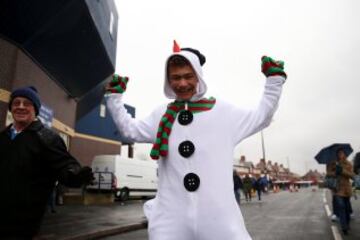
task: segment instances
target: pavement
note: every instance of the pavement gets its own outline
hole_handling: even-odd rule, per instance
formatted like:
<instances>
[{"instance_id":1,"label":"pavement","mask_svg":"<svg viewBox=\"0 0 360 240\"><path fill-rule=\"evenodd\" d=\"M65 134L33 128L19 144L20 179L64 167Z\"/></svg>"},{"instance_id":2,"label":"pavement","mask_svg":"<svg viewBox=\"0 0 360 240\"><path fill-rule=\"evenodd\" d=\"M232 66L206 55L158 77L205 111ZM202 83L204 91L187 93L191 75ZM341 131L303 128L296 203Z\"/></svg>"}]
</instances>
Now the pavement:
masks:
<instances>
[{"instance_id":1,"label":"pavement","mask_svg":"<svg viewBox=\"0 0 360 240\"><path fill-rule=\"evenodd\" d=\"M56 209L56 213L46 213L39 235L36 239L47 240L72 240L95 239L107 236L145 228L147 227L147 222L143 213L142 205L144 201L138 200L132 200L125 203L116 202L112 203L97 205L85 205L77 204L57 206Z\"/></svg>"}]
</instances>

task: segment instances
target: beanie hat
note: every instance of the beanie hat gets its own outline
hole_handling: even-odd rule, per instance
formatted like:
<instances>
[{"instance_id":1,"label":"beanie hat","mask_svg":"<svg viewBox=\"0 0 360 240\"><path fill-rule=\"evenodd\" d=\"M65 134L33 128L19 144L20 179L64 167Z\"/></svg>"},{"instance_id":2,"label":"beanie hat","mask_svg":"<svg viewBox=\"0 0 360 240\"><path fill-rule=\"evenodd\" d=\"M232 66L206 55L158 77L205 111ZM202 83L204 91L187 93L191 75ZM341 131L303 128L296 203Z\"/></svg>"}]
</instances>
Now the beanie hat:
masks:
<instances>
[{"instance_id":1,"label":"beanie hat","mask_svg":"<svg viewBox=\"0 0 360 240\"><path fill-rule=\"evenodd\" d=\"M41 102L37 90L34 86L27 86L29 87L24 87L16 89L11 93L10 97L9 106L9 110L11 110L12 101L17 97L23 97L28 99L32 102L35 109L35 112L37 116L39 114L39 110L41 106Z\"/></svg>"}]
</instances>

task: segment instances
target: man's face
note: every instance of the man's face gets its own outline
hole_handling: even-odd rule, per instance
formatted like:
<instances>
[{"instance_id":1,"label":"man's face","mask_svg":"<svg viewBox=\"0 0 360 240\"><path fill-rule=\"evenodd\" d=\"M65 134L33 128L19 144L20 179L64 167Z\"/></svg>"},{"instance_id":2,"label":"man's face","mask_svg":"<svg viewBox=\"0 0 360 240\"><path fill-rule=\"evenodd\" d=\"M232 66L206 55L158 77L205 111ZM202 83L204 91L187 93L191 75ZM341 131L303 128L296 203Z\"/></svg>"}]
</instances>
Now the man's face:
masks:
<instances>
[{"instance_id":1,"label":"man's face","mask_svg":"<svg viewBox=\"0 0 360 240\"><path fill-rule=\"evenodd\" d=\"M15 123L18 124L27 125L34 121L36 116L35 111L34 105L33 104L29 99L22 97L17 97L12 101L11 108L11 112Z\"/></svg>"},{"instance_id":2,"label":"man's face","mask_svg":"<svg viewBox=\"0 0 360 240\"><path fill-rule=\"evenodd\" d=\"M341 161L346 159L346 156L343 150L339 150L337 153L338 160L340 160Z\"/></svg>"},{"instance_id":3,"label":"man's face","mask_svg":"<svg viewBox=\"0 0 360 240\"><path fill-rule=\"evenodd\" d=\"M177 95L177 99L186 100L190 100L192 96L196 93L196 87L198 83L197 75L191 66L186 65L186 66L181 67L175 66L170 66L169 69L169 84L171 88L175 93Z\"/></svg>"}]
</instances>

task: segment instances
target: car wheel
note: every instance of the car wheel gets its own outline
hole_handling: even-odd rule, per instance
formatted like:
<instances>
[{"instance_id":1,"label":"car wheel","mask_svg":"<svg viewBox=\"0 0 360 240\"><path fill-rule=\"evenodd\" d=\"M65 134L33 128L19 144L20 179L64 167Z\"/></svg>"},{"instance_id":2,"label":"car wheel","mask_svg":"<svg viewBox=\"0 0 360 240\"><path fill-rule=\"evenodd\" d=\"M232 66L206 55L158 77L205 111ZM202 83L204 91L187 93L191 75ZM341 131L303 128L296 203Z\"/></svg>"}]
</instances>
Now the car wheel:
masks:
<instances>
[{"instance_id":1,"label":"car wheel","mask_svg":"<svg viewBox=\"0 0 360 240\"><path fill-rule=\"evenodd\" d=\"M129 190L126 188L122 188L124 189L117 190L115 193L115 197L118 199L122 201L127 201L129 198Z\"/></svg>"}]
</instances>

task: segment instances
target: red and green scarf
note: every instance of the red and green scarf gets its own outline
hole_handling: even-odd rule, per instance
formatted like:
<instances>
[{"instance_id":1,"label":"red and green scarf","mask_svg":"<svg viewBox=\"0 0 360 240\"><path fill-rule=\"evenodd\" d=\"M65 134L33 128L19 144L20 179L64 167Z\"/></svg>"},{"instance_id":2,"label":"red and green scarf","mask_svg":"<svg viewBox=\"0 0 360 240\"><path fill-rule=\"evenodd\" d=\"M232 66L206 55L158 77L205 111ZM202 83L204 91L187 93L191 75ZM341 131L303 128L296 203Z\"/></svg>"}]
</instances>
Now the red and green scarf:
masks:
<instances>
[{"instance_id":1,"label":"red and green scarf","mask_svg":"<svg viewBox=\"0 0 360 240\"><path fill-rule=\"evenodd\" d=\"M152 159L157 160L160 156L165 157L168 153L168 141L171 131L172 127L177 115L180 111L185 109L185 105L187 105L187 109L194 114L199 113L205 111L211 110L215 104L216 99L212 97L208 99L202 99L196 102L184 102L176 101L169 104L165 113L162 117L159 124L156 140L151 150L150 155Z\"/></svg>"}]
</instances>

